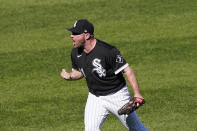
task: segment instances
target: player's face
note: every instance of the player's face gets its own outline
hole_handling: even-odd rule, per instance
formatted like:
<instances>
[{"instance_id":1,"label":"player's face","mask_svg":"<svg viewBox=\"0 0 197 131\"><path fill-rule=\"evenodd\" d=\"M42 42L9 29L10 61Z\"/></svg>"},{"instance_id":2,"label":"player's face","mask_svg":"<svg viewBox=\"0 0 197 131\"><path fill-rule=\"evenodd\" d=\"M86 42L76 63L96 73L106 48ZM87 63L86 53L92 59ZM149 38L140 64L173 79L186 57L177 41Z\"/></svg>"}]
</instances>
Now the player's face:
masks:
<instances>
[{"instance_id":1,"label":"player's face","mask_svg":"<svg viewBox=\"0 0 197 131\"><path fill-rule=\"evenodd\" d=\"M78 48L79 47L84 46L85 42L85 38L84 33L81 34L73 33L72 32L71 36L70 36L73 41L73 44L74 48Z\"/></svg>"}]
</instances>

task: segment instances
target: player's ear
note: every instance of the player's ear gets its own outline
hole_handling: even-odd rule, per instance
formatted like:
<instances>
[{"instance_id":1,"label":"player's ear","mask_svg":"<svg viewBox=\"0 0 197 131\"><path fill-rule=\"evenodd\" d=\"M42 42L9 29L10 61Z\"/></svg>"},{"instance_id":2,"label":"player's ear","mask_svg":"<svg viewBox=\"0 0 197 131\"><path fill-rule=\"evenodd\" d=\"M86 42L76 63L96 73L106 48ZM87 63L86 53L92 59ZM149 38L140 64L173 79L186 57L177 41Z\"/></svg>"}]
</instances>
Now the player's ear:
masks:
<instances>
[{"instance_id":1,"label":"player's ear","mask_svg":"<svg viewBox=\"0 0 197 131\"><path fill-rule=\"evenodd\" d=\"M85 33L85 39L88 40L89 40L91 36L90 35L89 33Z\"/></svg>"}]
</instances>

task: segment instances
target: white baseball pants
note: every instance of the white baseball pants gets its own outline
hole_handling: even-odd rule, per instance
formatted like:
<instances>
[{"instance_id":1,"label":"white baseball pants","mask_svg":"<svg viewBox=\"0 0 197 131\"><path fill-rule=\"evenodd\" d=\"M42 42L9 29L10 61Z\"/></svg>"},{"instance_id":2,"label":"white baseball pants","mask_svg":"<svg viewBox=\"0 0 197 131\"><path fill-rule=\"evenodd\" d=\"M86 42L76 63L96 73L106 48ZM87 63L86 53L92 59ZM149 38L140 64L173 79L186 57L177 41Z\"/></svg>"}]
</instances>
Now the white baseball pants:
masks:
<instances>
[{"instance_id":1,"label":"white baseball pants","mask_svg":"<svg viewBox=\"0 0 197 131\"><path fill-rule=\"evenodd\" d=\"M115 116L119 118L119 119L126 128L130 131L148 131L148 130L140 121L136 113L137 112L134 112L128 115L118 115L118 109L119 109L130 100L130 96L127 85L117 92L116 93L105 96L100 96L98 97L94 95L91 93L88 94L88 97L85 109L85 116L84 120L85 126L85 131L100 131L102 125L104 121L107 117L109 113L113 113Z\"/></svg>"}]
</instances>

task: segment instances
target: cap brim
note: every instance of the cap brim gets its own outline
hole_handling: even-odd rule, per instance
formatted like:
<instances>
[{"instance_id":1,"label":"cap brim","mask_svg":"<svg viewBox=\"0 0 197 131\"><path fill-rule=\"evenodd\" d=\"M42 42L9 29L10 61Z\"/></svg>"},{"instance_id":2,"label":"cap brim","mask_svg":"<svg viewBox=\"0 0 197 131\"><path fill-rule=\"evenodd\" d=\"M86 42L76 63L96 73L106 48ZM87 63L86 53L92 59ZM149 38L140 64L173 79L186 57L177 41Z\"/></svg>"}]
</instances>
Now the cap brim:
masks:
<instances>
[{"instance_id":1,"label":"cap brim","mask_svg":"<svg viewBox=\"0 0 197 131\"><path fill-rule=\"evenodd\" d=\"M67 30L75 33L81 33L75 29L77 28L72 28L74 27L70 28L67 28Z\"/></svg>"},{"instance_id":2,"label":"cap brim","mask_svg":"<svg viewBox=\"0 0 197 131\"><path fill-rule=\"evenodd\" d=\"M67 28L67 30L72 32L74 28Z\"/></svg>"}]
</instances>

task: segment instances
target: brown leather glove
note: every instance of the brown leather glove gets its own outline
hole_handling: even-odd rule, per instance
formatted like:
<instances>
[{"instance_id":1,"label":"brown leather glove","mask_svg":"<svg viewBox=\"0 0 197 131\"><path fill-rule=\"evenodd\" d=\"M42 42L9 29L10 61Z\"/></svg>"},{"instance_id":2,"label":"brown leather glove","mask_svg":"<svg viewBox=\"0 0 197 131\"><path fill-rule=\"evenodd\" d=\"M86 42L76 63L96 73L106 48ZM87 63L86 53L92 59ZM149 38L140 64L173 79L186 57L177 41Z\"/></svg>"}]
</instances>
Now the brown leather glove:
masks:
<instances>
[{"instance_id":1,"label":"brown leather glove","mask_svg":"<svg viewBox=\"0 0 197 131\"><path fill-rule=\"evenodd\" d=\"M133 97L131 100L118 110L118 114L121 115L129 114L136 110L137 109L144 104L145 104L145 100L143 98L137 97Z\"/></svg>"}]
</instances>

